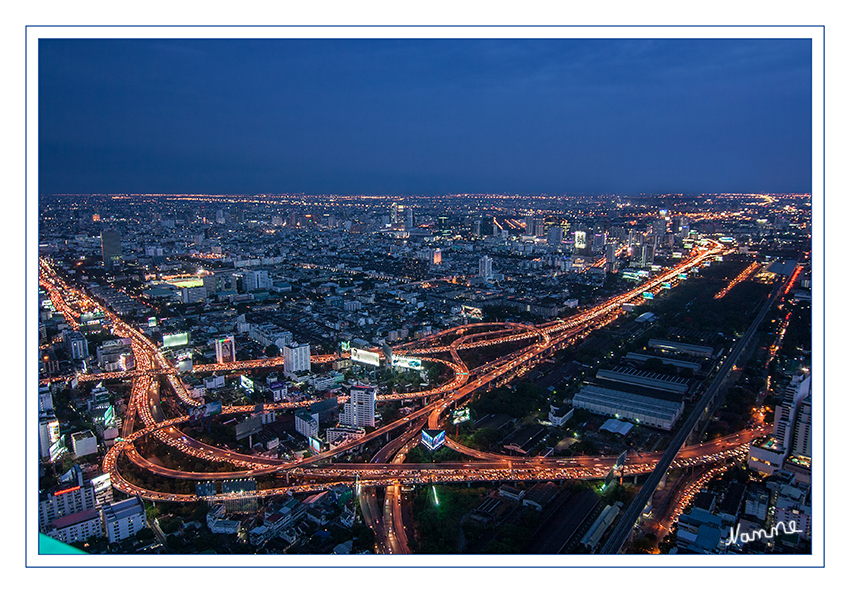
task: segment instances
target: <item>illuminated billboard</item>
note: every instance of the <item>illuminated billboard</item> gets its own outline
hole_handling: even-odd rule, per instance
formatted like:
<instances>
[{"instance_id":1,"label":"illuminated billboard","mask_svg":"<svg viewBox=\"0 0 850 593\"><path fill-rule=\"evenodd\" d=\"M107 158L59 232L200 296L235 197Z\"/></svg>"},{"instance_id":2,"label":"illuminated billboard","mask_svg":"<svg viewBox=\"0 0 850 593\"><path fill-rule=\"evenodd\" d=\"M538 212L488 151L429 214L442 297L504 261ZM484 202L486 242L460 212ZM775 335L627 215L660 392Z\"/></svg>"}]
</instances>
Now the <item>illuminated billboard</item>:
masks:
<instances>
[{"instance_id":1,"label":"illuminated billboard","mask_svg":"<svg viewBox=\"0 0 850 593\"><path fill-rule=\"evenodd\" d=\"M357 362L374 366L380 366L380 357L379 353L366 350L351 348L351 360Z\"/></svg>"},{"instance_id":2,"label":"illuminated billboard","mask_svg":"<svg viewBox=\"0 0 850 593\"><path fill-rule=\"evenodd\" d=\"M478 307L474 307L466 305L462 305L462 314L475 319L483 319L483 314L482 309Z\"/></svg>"},{"instance_id":3,"label":"illuminated billboard","mask_svg":"<svg viewBox=\"0 0 850 593\"><path fill-rule=\"evenodd\" d=\"M576 249L585 249L587 244L586 243L586 231L576 231L574 235L574 243Z\"/></svg>"},{"instance_id":4,"label":"illuminated billboard","mask_svg":"<svg viewBox=\"0 0 850 593\"><path fill-rule=\"evenodd\" d=\"M643 292L642 295L643 298L649 300L655 299L653 293L649 292Z\"/></svg>"},{"instance_id":5,"label":"illuminated billboard","mask_svg":"<svg viewBox=\"0 0 850 593\"><path fill-rule=\"evenodd\" d=\"M321 441L314 437L308 437L308 441L310 450L315 454L321 453L322 446Z\"/></svg>"},{"instance_id":6,"label":"illuminated billboard","mask_svg":"<svg viewBox=\"0 0 850 593\"><path fill-rule=\"evenodd\" d=\"M662 284L662 288L665 289L670 289L672 288L672 284L669 282L663 282Z\"/></svg>"},{"instance_id":7,"label":"illuminated billboard","mask_svg":"<svg viewBox=\"0 0 850 593\"><path fill-rule=\"evenodd\" d=\"M111 426L115 418L115 414L113 406L110 404L105 411L103 415L103 424L107 426Z\"/></svg>"},{"instance_id":8,"label":"illuminated billboard","mask_svg":"<svg viewBox=\"0 0 850 593\"><path fill-rule=\"evenodd\" d=\"M236 360L235 353L235 343L233 335L226 338L216 340L215 344L216 356L216 362L219 364L233 362Z\"/></svg>"},{"instance_id":9,"label":"illuminated billboard","mask_svg":"<svg viewBox=\"0 0 850 593\"><path fill-rule=\"evenodd\" d=\"M175 347L189 344L189 332L180 332L182 333L163 334L163 346L167 348Z\"/></svg>"},{"instance_id":10,"label":"illuminated billboard","mask_svg":"<svg viewBox=\"0 0 850 593\"><path fill-rule=\"evenodd\" d=\"M253 393L255 389L253 380L252 380L244 375L240 375L240 385L247 391Z\"/></svg>"},{"instance_id":11,"label":"illuminated billboard","mask_svg":"<svg viewBox=\"0 0 850 593\"><path fill-rule=\"evenodd\" d=\"M445 430L436 430L424 429L421 434L421 441L424 446L431 451L435 451L445 445L446 439Z\"/></svg>"},{"instance_id":12,"label":"illuminated billboard","mask_svg":"<svg viewBox=\"0 0 850 593\"><path fill-rule=\"evenodd\" d=\"M397 367L418 370L422 370L422 361L419 359L406 357L397 355L392 355L392 366Z\"/></svg>"},{"instance_id":13,"label":"illuminated billboard","mask_svg":"<svg viewBox=\"0 0 850 593\"><path fill-rule=\"evenodd\" d=\"M469 408L463 408L452 411L452 423L456 425L470 420L470 412Z\"/></svg>"},{"instance_id":14,"label":"illuminated billboard","mask_svg":"<svg viewBox=\"0 0 850 593\"><path fill-rule=\"evenodd\" d=\"M685 280L689 277L688 276L687 272L683 272L677 274L678 279Z\"/></svg>"},{"instance_id":15,"label":"illuminated billboard","mask_svg":"<svg viewBox=\"0 0 850 593\"><path fill-rule=\"evenodd\" d=\"M222 405L220 401L212 402L205 405L192 408L189 413L190 421L197 421L201 419L220 414L222 413Z\"/></svg>"},{"instance_id":16,"label":"illuminated billboard","mask_svg":"<svg viewBox=\"0 0 850 593\"><path fill-rule=\"evenodd\" d=\"M351 349L350 345L350 341L341 341L340 344L340 351L343 352L349 351Z\"/></svg>"}]
</instances>

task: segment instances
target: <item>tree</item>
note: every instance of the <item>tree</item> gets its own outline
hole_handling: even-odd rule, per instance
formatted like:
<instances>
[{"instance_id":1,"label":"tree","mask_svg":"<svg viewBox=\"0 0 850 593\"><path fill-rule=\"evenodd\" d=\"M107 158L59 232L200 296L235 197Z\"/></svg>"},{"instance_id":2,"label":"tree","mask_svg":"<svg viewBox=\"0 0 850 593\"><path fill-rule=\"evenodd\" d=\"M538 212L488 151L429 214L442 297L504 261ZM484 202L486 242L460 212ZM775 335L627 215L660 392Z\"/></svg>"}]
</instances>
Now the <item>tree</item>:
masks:
<instances>
[{"instance_id":1,"label":"tree","mask_svg":"<svg viewBox=\"0 0 850 593\"><path fill-rule=\"evenodd\" d=\"M280 356L281 352L280 348L275 344L270 344L264 349L264 354L269 358L275 358Z\"/></svg>"}]
</instances>

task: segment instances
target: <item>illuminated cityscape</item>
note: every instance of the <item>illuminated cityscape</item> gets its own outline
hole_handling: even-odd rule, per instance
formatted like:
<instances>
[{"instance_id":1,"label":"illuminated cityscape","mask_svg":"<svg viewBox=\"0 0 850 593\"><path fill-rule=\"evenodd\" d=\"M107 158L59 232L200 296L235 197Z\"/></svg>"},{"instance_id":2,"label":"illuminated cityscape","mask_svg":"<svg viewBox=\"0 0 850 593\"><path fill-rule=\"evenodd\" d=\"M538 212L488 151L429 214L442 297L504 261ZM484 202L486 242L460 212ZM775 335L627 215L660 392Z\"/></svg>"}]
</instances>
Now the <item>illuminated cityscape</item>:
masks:
<instances>
[{"instance_id":1,"label":"illuminated cityscape","mask_svg":"<svg viewBox=\"0 0 850 593\"><path fill-rule=\"evenodd\" d=\"M375 553L460 552L599 553L694 552L731 553L724 542L734 523L766 528L780 510L810 517L811 428L811 212L809 195L658 196L634 199L488 196L485 215L470 208L477 198L230 196L189 205L183 196L44 196L41 207L39 348L44 432L42 494L54 506L70 480L106 480L119 498L157 505L154 516L104 543L91 535L93 516L107 526L106 512L93 502L57 513L42 531L70 543L128 552L188 553L203 545L230 552L322 553L334 549ZM698 542L680 538L677 519L694 507L710 513L722 506L729 515ZM468 516L447 528L464 532L467 549L427 537L427 522L452 504ZM805 535L751 552L804 553L812 537ZM102 251L101 229L120 229L120 256ZM415 211L412 223L388 222L398 204ZM769 504L754 514L745 509L744 499L768 494ZM544 517L573 524L573 529L549 534ZM538 235L525 229L527 212L535 213ZM775 506L787 489L790 507ZM594 238L577 248L577 233ZM625 513L640 501L634 520Z\"/></svg>"},{"instance_id":2,"label":"illuminated cityscape","mask_svg":"<svg viewBox=\"0 0 850 593\"><path fill-rule=\"evenodd\" d=\"M566 557L809 556L819 537L816 424L821 402L812 335L812 295L820 278L813 223L811 131L811 45L792 40L328 40L109 40L40 40L37 315L38 385L27 386L27 429L37 433L38 539L96 556L285 555L537 556L557 565ZM784 91L763 99L767 79Z\"/></svg>"}]
</instances>

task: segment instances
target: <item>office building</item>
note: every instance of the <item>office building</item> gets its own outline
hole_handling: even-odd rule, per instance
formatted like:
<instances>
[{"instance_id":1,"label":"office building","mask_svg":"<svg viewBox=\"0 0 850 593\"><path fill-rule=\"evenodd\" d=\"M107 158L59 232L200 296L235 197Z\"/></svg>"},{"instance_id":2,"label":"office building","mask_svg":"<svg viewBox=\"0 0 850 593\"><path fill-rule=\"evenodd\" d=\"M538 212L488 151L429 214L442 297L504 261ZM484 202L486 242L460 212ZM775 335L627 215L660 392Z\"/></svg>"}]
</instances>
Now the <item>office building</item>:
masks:
<instances>
[{"instance_id":1,"label":"office building","mask_svg":"<svg viewBox=\"0 0 850 593\"><path fill-rule=\"evenodd\" d=\"M139 496L105 505L101 511L103 526L110 543L114 543L132 537L147 525L144 504Z\"/></svg>"},{"instance_id":2,"label":"office building","mask_svg":"<svg viewBox=\"0 0 850 593\"><path fill-rule=\"evenodd\" d=\"M811 457L812 453L811 433L812 417L812 398L810 394L801 401L798 408L794 431L794 436L790 453L797 456Z\"/></svg>"},{"instance_id":3,"label":"office building","mask_svg":"<svg viewBox=\"0 0 850 593\"><path fill-rule=\"evenodd\" d=\"M39 454L41 459L44 460L51 459L51 453L56 443L60 441L60 426L58 420L51 409L39 414Z\"/></svg>"},{"instance_id":4,"label":"office building","mask_svg":"<svg viewBox=\"0 0 850 593\"><path fill-rule=\"evenodd\" d=\"M654 262L654 258L655 250L654 244L650 243L647 243L640 246L640 254L638 263L640 268L648 268L652 266Z\"/></svg>"},{"instance_id":5,"label":"office building","mask_svg":"<svg viewBox=\"0 0 850 593\"><path fill-rule=\"evenodd\" d=\"M533 223L533 235L536 237L540 237L545 236L545 220L542 218L534 218Z\"/></svg>"},{"instance_id":6,"label":"office building","mask_svg":"<svg viewBox=\"0 0 850 593\"><path fill-rule=\"evenodd\" d=\"M81 360L87 358L89 355L88 344L87 340L80 332L68 330L63 330L62 334L63 344L69 356L75 360Z\"/></svg>"},{"instance_id":7,"label":"office building","mask_svg":"<svg viewBox=\"0 0 850 593\"><path fill-rule=\"evenodd\" d=\"M204 302L207 298L208 294L207 290L203 285L198 287L181 287L181 294L180 292L181 301L185 304Z\"/></svg>"},{"instance_id":8,"label":"office building","mask_svg":"<svg viewBox=\"0 0 850 593\"><path fill-rule=\"evenodd\" d=\"M290 375L306 372L309 373L311 369L310 362L310 348L308 344L289 343L282 348L282 355L284 358L284 375Z\"/></svg>"},{"instance_id":9,"label":"office building","mask_svg":"<svg viewBox=\"0 0 850 593\"><path fill-rule=\"evenodd\" d=\"M604 249L605 245L607 241L607 234L602 232L595 232L592 237L591 249L593 253L602 253Z\"/></svg>"},{"instance_id":10,"label":"office building","mask_svg":"<svg viewBox=\"0 0 850 593\"><path fill-rule=\"evenodd\" d=\"M39 387L39 413L53 410L53 400L51 391L49 386L45 385Z\"/></svg>"},{"instance_id":11,"label":"office building","mask_svg":"<svg viewBox=\"0 0 850 593\"><path fill-rule=\"evenodd\" d=\"M353 427L375 426L375 414L377 387L367 386L355 386L351 388L349 401L344 404L343 411L340 416L340 424Z\"/></svg>"},{"instance_id":12,"label":"office building","mask_svg":"<svg viewBox=\"0 0 850 593\"><path fill-rule=\"evenodd\" d=\"M255 271L251 271L245 272L244 277L245 288L246 292L249 292L257 290L268 290L273 287L267 270L257 270Z\"/></svg>"},{"instance_id":13,"label":"office building","mask_svg":"<svg viewBox=\"0 0 850 593\"><path fill-rule=\"evenodd\" d=\"M486 255L479 258L479 272L478 276L488 280L492 277L492 259Z\"/></svg>"},{"instance_id":14,"label":"office building","mask_svg":"<svg viewBox=\"0 0 850 593\"><path fill-rule=\"evenodd\" d=\"M97 453L97 439L91 431L87 430L71 434L71 439L72 451L75 458L78 458Z\"/></svg>"},{"instance_id":15,"label":"office building","mask_svg":"<svg viewBox=\"0 0 850 593\"><path fill-rule=\"evenodd\" d=\"M203 287L207 296L211 296L217 292L219 287L219 280L216 275L210 274L202 277Z\"/></svg>"},{"instance_id":16,"label":"office building","mask_svg":"<svg viewBox=\"0 0 850 593\"><path fill-rule=\"evenodd\" d=\"M616 254L617 250L617 243L611 242L606 245L605 251L606 261L606 268L609 273L617 273L617 258Z\"/></svg>"},{"instance_id":17,"label":"office building","mask_svg":"<svg viewBox=\"0 0 850 593\"><path fill-rule=\"evenodd\" d=\"M101 245L103 265L106 271L112 271L120 260L122 255L121 238L121 233L115 230L110 229L106 229L101 232Z\"/></svg>"},{"instance_id":18,"label":"office building","mask_svg":"<svg viewBox=\"0 0 850 593\"><path fill-rule=\"evenodd\" d=\"M795 439L795 432L797 417L804 399L809 399L807 420L810 432L811 418L811 376L805 377L798 375L792 378L791 382L785 391L785 395L782 403L776 406L773 434L779 443L786 452L790 452ZM800 444L805 447L806 435L801 435ZM803 433L807 430L805 426L806 420L804 420Z\"/></svg>"},{"instance_id":19,"label":"office building","mask_svg":"<svg viewBox=\"0 0 850 593\"><path fill-rule=\"evenodd\" d=\"M317 413L312 414L303 409L297 411L295 414L295 428L297 432L309 438L312 437L314 438L318 436L319 426L319 414Z\"/></svg>"},{"instance_id":20,"label":"office building","mask_svg":"<svg viewBox=\"0 0 850 593\"><path fill-rule=\"evenodd\" d=\"M547 234L547 242L549 246L555 247L559 247L563 242L563 238L564 234L563 229L559 226L553 226L548 229Z\"/></svg>"}]
</instances>

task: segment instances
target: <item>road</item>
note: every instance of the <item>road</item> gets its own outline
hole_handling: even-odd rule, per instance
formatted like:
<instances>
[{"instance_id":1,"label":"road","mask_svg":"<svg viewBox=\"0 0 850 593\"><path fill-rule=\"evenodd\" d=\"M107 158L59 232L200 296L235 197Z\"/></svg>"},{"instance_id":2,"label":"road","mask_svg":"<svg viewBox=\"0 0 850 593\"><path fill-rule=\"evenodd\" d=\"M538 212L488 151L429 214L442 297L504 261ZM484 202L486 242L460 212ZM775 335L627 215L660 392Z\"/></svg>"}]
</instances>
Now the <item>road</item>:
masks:
<instances>
[{"instance_id":1,"label":"road","mask_svg":"<svg viewBox=\"0 0 850 593\"><path fill-rule=\"evenodd\" d=\"M625 302L641 302L643 293L660 290L663 282L674 282L677 275L722 252L722 247L716 243L694 251L693 256L635 288L567 318L536 325L509 323L472 324L449 329L399 347L397 351L420 354L448 352L452 360L428 359L451 368L453 375L445 384L421 392L384 394L379 400L436 398L415 412L343 446L298 462L286 462L230 451L191 439L178 429L189 417L166 418L156 391L156 378L162 376L182 403L191 407L202 404L190 397L174 369L144 333L132 327L82 291L65 284L46 259L41 257L39 281L74 328L81 311L101 309L111 322L114 334L130 338L138 368L121 373L81 375L77 379L130 378L133 382L121 437L104 458L104 471L111 474L114 488L152 500L191 501L198 497L145 490L126 481L117 470L120 456L154 473L178 479L203 480L287 473L299 483L259 491L258 496L314 491L335 483L358 481L364 518L384 537L378 537L379 547L401 554L408 551L400 510L400 484L471 481L595 479L606 474L613 462L609 458L539 459L526 460L470 453L480 459L464 464L402 464L404 447L411 446L422 426L439 427L448 409L480 390L486 389L524 373L555 350L585 336L597 328L618 318ZM187 472L158 466L137 453L133 442L147 434L196 458L229 463L245 469L224 472ZM468 369L458 354L459 350L533 339L533 343L474 369ZM337 455L399 430L403 433L380 451L374 463L357 465L330 463ZM735 452L741 445L735 442L706 444L675 461L682 464L707 463ZM283 359L266 359L214 365L198 365L195 372L225 372L279 366ZM626 466L626 475L652 472L659 461L650 454ZM362 497L365 490L377 487L387 487L384 513L373 507L378 496ZM268 405L268 409L287 409L308 405L310 401ZM252 406L223 408L222 415L254 411ZM330 362L335 356L311 357L313 362ZM462 451L461 445L449 441L449 446ZM227 499L227 495L216 495L211 501Z\"/></svg>"}]
</instances>

